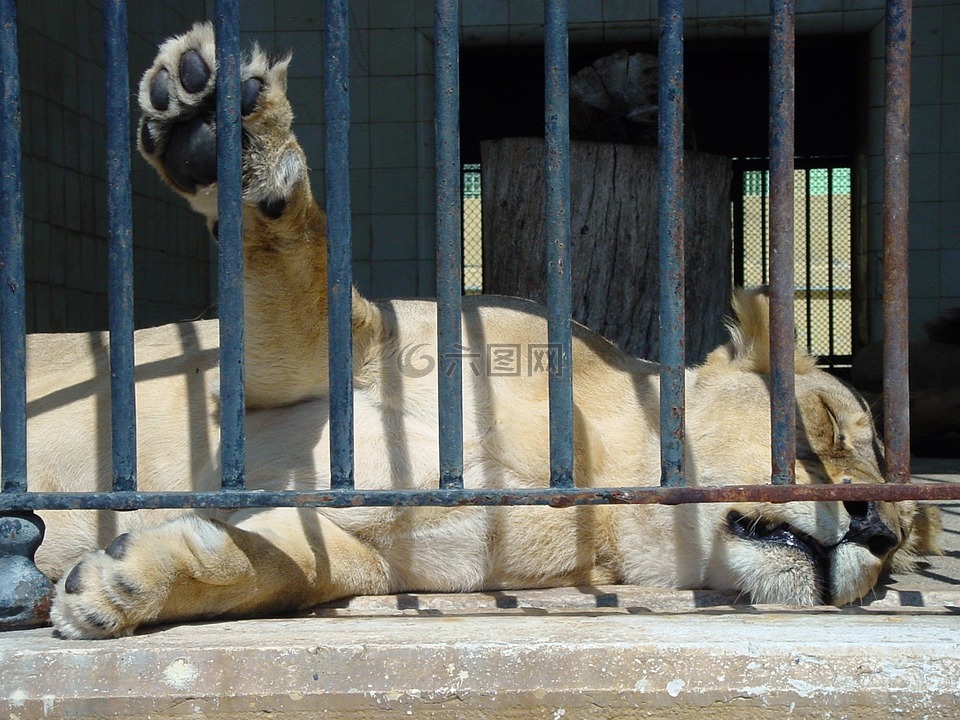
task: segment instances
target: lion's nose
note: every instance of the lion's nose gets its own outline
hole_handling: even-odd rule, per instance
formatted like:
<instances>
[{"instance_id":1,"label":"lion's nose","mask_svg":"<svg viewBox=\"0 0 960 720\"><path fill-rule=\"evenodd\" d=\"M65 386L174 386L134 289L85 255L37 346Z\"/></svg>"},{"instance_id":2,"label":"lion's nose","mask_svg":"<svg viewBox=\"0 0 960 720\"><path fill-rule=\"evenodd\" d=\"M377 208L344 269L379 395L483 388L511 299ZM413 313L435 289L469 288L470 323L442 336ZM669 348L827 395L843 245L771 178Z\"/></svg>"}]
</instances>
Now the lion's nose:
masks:
<instances>
[{"instance_id":1,"label":"lion's nose","mask_svg":"<svg viewBox=\"0 0 960 720\"><path fill-rule=\"evenodd\" d=\"M882 557L899 542L898 536L884 521L877 508L876 502L844 502L844 506L850 516L850 526L843 540L856 543L866 546L875 556Z\"/></svg>"}]
</instances>

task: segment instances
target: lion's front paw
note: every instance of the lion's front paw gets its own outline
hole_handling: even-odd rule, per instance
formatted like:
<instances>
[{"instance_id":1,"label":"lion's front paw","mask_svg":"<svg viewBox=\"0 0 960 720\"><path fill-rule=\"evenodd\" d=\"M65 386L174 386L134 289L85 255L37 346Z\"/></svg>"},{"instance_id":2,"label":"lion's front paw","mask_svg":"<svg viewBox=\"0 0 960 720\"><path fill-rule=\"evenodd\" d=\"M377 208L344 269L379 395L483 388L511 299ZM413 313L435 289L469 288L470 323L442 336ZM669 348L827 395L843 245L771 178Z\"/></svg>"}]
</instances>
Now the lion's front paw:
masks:
<instances>
[{"instance_id":1,"label":"lion's front paw","mask_svg":"<svg viewBox=\"0 0 960 720\"><path fill-rule=\"evenodd\" d=\"M120 536L105 550L89 553L57 584L51 619L57 632L64 637L74 639L115 637L129 634L140 624L156 617L162 607L171 582L162 565L150 563L143 567L130 557L131 535L125 534Z\"/></svg>"},{"instance_id":2,"label":"lion's front paw","mask_svg":"<svg viewBox=\"0 0 960 720\"><path fill-rule=\"evenodd\" d=\"M215 186L217 175L216 108L216 51L214 31L210 23L198 23L187 33L169 39L162 44L152 67L146 71L140 83L139 102L142 114L138 136L141 153L170 185L213 221L216 217ZM292 112L285 96L288 56L272 58L254 46L252 53L241 60L241 113L243 120L243 201L257 206L267 218L275 219L282 213L291 194L306 176L305 159L291 132Z\"/></svg>"},{"instance_id":3,"label":"lion's front paw","mask_svg":"<svg viewBox=\"0 0 960 720\"><path fill-rule=\"evenodd\" d=\"M89 553L58 583L50 618L58 634L68 638L101 638L128 635L141 625L216 615L230 610L245 593L244 581L251 573L248 557L236 550L223 526L194 516L187 516L150 528L119 536L105 550Z\"/></svg>"}]
</instances>

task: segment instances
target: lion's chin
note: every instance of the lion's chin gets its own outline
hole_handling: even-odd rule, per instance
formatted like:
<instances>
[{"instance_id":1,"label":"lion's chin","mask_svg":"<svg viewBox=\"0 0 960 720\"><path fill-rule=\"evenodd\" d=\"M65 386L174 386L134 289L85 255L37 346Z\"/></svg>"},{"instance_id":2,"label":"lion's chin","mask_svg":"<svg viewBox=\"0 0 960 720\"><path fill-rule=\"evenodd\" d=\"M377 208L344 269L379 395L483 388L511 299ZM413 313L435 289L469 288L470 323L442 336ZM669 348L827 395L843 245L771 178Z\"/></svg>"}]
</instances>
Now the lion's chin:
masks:
<instances>
[{"instance_id":1,"label":"lion's chin","mask_svg":"<svg viewBox=\"0 0 960 720\"><path fill-rule=\"evenodd\" d=\"M883 562L862 545L848 542L825 546L809 535L781 523L769 523L732 512L728 517L729 543L727 554L732 585L750 598L754 604L778 604L808 606L828 604L833 605L847 605L860 599L874 586Z\"/></svg>"}]
</instances>

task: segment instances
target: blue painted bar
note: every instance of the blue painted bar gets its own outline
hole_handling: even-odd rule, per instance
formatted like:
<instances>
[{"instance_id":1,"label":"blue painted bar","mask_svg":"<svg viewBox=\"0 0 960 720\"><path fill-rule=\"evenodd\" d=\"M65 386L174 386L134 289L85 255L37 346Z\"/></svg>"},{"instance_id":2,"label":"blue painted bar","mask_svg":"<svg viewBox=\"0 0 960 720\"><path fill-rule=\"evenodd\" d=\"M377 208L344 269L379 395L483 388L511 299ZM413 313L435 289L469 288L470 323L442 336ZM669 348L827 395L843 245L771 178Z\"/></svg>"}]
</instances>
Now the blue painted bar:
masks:
<instances>
[{"instance_id":1,"label":"blue painted bar","mask_svg":"<svg viewBox=\"0 0 960 720\"><path fill-rule=\"evenodd\" d=\"M18 54L16 0L0 0L0 86L3 90L0 105L0 177L3 201L0 205L0 334L0 432L2 436L2 491L7 492L22 492L27 489L26 456L25 298L22 165L21 148L21 111Z\"/></svg>"},{"instance_id":2,"label":"blue painted bar","mask_svg":"<svg viewBox=\"0 0 960 720\"><path fill-rule=\"evenodd\" d=\"M684 442L685 428L685 283L684 250L685 231L683 158L684 154L684 129L683 0L660 0L658 158L658 222L660 273L660 394L661 486L673 487L683 485L685 472Z\"/></svg>"},{"instance_id":3,"label":"blue painted bar","mask_svg":"<svg viewBox=\"0 0 960 720\"><path fill-rule=\"evenodd\" d=\"M458 0L435 0L436 193L438 350L440 359L438 377L440 443L439 447L440 487L446 489L463 488L462 360L465 353L484 353L484 348L465 348L462 343L461 310L462 277L461 188L459 113L459 37Z\"/></svg>"},{"instance_id":4,"label":"blue painted bar","mask_svg":"<svg viewBox=\"0 0 960 720\"><path fill-rule=\"evenodd\" d=\"M793 0L771 0L770 77L770 319L772 463L771 483L790 484L795 482L796 434L796 409L794 364L795 342L794 315L795 274L794 261L794 209L795 17Z\"/></svg>"},{"instance_id":5,"label":"blue painted bar","mask_svg":"<svg viewBox=\"0 0 960 720\"><path fill-rule=\"evenodd\" d=\"M329 356L331 487L335 489L348 489L354 487L353 377L352 342L352 301L350 163L349 29L347 0L325 0L324 10L325 52L324 88L326 127L326 207L328 219L328 278Z\"/></svg>"},{"instance_id":6,"label":"blue painted bar","mask_svg":"<svg viewBox=\"0 0 960 720\"><path fill-rule=\"evenodd\" d=\"M217 0L215 8L217 75L217 96L216 119L217 124L219 289L222 488L239 489L244 487L245 411L243 346L244 342L241 165L242 158L240 94L239 8L237 0Z\"/></svg>"},{"instance_id":7,"label":"blue painted bar","mask_svg":"<svg viewBox=\"0 0 960 720\"><path fill-rule=\"evenodd\" d=\"M912 0L888 0L886 11L885 94L883 180L883 249L884 253L883 334L883 351L884 439L887 482L906 483L910 480L909 387L909 292L908 287L909 165L912 13Z\"/></svg>"},{"instance_id":8,"label":"blue painted bar","mask_svg":"<svg viewBox=\"0 0 960 720\"><path fill-rule=\"evenodd\" d=\"M573 487L573 413L571 320L572 316L572 289L570 197L569 76L566 0L545 0L545 144L547 275L548 348L550 363L549 384L550 484L553 488Z\"/></svg>"},{"instance_id":9,"label":"blue painted bar","mask_svg":"<svg viewBox=\"0 0 960 720\"><path fill-rule=\"evenodd\" d=\"M113 490L118 491L135 491L137 462L135 389L133 259L131 173L130 98L127 40L127 12L125 0L104 0L103 8L106 73L106 137L109 240L108 260L109 282L109 310L113 476Z\"/></svg>"}]
</instances>

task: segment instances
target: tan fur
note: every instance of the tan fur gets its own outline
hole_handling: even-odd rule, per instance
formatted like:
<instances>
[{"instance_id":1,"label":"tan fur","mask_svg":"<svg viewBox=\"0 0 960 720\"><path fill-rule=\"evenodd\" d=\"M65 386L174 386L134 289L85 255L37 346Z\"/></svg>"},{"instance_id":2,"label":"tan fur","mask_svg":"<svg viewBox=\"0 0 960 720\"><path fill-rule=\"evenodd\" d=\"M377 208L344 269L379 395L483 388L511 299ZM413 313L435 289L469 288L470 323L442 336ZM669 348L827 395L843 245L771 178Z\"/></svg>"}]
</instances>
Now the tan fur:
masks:
<instances>
[{"instance_id":1,"label":"tan fur","mask_svg":"<svg viewBox=\"0 0 960 720\"><path fill-rule=\"evenodd\" d=\"M867 594L893 557L934 549L935 513L908 503L879 510L901 549L874 553L862 544L845 540L852 516L840 503L751 505L444 508L264 509L211 520L188 514L45 513L49 534L37 560L52 577L60 577L52 618L58 631L69 638L122 635L143 624L198 618L260 615L302 608L350 594L422 590L455 591L617 582L684 588L734 588L755 602L816 604L826 592L835 603L852 602ZM253 408L247 413L247 480L252 489L315 489L329 486L324 223L303 172L287 190L287 210L275 221L260 214L256 202L277 187L271 168L284 153L303 159L289 130L290 112L283 95L286 64L256 66L269 85L256 112L245 119L248 131L260 133L248 178L245 231L248 392ZM436 305L426 300L369 302L354 291L356 482L360 488L435 488L438 476ZM543 487L548 481L547 378L528 353L547 341L543 308L512 298L478 297L463 300L463 345L481 352L492 344L521 347L518 376L498 376L464 366L464 478L467 488ZM218 485L216 323L200 322L141 331L137 337L140 487L144 490L212 489ZM737 294L739 324L732 326L733 342L687 373L687 480L691 485L766 483L770 473L767 306L762 294ZM105 339L97 335L30 338L30 457L32 490L105 489L109 475L109 430ZM595 333L574 327L575 481L584 487L651 485L659 482L658 368L652 363L628 357ZM799 483L881 482L875 431L862 401L798 349ZM823 546L831 557L828 578L797 548L736 536L731 513L803 534ZM142 88L159 66L173 66L186 47L212 55L212 37L202 25L164 45ZM215 185L187 199L209 215ZM148 92L140 91L147 123L152 121ZM104 551L95 550L123 531L131 533Z\"/></svg>"}]
</instances>

